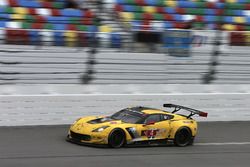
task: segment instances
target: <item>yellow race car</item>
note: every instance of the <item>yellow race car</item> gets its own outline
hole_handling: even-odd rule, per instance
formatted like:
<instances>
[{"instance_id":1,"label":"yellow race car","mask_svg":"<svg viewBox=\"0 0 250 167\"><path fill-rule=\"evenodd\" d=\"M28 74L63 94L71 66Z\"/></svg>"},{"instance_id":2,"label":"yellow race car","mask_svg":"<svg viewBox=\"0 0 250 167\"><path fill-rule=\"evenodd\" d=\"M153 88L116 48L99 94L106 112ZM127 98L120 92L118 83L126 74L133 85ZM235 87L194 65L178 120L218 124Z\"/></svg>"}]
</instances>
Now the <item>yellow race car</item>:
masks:
<instances>
[{"instance_id":1,"label":"yellow race car","mask_svg":"<svg viewBox=\"0 0 250 167\"><path fill-rule=\"evenodd\" d=\"M183 106L172 104L165 104L162 106L169 108L173 108L173 112L144 107L136 107L126 108L110 116L93 116L83 117L75 121L73 125L70 128L67 137L67 141L79 144L101 146L105 145L110 147L117 148L130 145L163 145L171 143L181 147L190 145L192 144L197 133L197 122L191 118L193 115L197 115L207 117L207 113ZM189 113L185 115L179 113L181 109L186 111Z\"/></svg>"}]
</instances>

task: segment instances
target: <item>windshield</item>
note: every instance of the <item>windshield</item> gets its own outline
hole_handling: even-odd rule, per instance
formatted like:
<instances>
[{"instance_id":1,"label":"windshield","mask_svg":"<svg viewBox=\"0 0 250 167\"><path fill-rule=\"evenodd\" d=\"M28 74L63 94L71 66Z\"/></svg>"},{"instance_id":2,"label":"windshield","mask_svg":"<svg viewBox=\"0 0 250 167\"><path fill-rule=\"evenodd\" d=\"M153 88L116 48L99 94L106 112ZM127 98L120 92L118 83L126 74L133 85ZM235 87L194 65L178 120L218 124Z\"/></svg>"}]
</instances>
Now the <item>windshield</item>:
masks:
<instances>
[{"instance_id":1,"label":"windshield","mask_svg":"<svg viewBox=\"0 0 250 167\"><path fill-rule=\"evenodd\" d=\"M117 120L121 120L122 122L131 123L136 123L140 121L141 119L145 118L145 114L139 111L127 109L123 109L125 110L122 110L112 115L111 118Z\"/></svg>"}]
</instances>

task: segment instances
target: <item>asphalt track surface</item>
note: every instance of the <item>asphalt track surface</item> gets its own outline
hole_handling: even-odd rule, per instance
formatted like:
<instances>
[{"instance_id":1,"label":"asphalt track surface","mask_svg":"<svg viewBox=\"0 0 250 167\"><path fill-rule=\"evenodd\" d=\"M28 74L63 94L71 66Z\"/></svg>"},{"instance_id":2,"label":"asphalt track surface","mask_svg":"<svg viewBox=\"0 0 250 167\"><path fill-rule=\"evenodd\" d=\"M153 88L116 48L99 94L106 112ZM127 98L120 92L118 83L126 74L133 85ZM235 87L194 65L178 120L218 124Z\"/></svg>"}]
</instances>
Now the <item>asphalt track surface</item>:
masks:
<instances>
[{"instance_id":1,"label":"asphalt track surface","mask_svg":"<svg viewBox=\"0 0 250 167\"><path fill-rule=\"evenodd\" d=\"M65 137L67 132L68 126L47 126L25 127L0 127L0 166L3 167L62 167L97 167L101 166L116 167L161 166L177 167L182 166L189 167L193 166L210 167L250 167L250 122L211 122L209 123L200 123L198 135L193 146L183 148L171 146L157 147L124 148L118 149L102 148L98 148L76 145L65 141Z\"/></svg>"}]
</instances>

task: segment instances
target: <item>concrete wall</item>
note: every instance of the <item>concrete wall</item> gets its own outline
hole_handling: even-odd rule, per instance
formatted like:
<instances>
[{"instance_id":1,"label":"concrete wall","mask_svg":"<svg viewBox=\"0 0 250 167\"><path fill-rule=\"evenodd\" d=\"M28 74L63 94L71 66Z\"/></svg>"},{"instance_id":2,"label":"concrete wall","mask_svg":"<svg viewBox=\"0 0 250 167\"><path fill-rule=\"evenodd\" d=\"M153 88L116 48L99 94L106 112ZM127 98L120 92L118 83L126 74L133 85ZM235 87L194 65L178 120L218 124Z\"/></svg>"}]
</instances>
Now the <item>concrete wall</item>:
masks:
<instances>
[{"instance_id":1,"label":"concrete wall","mask_svg":"<svg viewBox=\"0 0 250 167\"><path fill-rule=\"evenodd\" d=\"M71 123L79 117L89 115L109 115L123 108L131 106L145 106L159 108L163 108L162 103L174 103L187 106L204 111L209 113L208 118L196 118L200 121L233 121L250 120L250 114L249 110L250 106L250 86L246 85L212 85L208 86L200 85L191 85L187 86L175 85L160 85L156 87L153 85L142 86L144 85L119 85L99 86L95 85L87 86L82 85L42 86L30 86L1 86L0 97L0 126L38 125L65 124Z\"/></svg>"}]
</instances>

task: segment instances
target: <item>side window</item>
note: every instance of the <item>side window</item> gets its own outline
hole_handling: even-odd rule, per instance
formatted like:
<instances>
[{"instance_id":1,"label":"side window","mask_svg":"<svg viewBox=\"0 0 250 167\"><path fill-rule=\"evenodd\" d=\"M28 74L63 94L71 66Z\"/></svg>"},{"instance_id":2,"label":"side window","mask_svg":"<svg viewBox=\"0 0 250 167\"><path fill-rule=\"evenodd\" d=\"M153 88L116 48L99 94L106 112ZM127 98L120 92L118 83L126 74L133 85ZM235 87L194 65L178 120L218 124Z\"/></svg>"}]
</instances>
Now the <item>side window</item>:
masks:
<instances>
[{"instance_id":1,"label":"side window","mask_svg":"<svg viewBox=\"0 0 250 167\"><path fill-rule=\"evenodd\" d=\"M153 114L155 115L151 115L147 118L146 118L144 123L146 124L152 122L160 122L161 120L161 115L159 114Z\"/></svg>"},{"instance_id":2,"label":"side window","mask_svg":"<svg viewBox=\"0 0 250 167\"><path fill-rule=\"evenodd\" d=\"M161 120L164 121L165 120L169 120L173 118L175 116L164 114L161 115Z\"/></svg>"}]
</instances>

